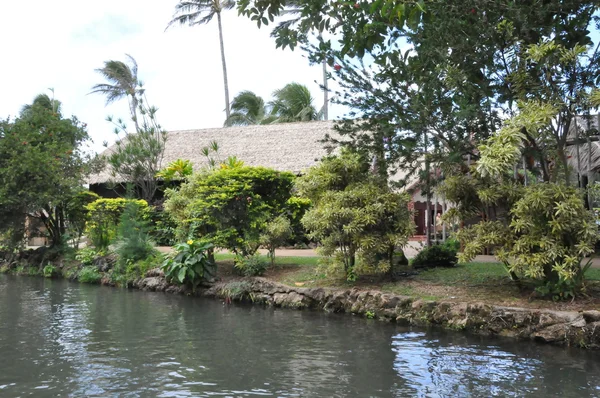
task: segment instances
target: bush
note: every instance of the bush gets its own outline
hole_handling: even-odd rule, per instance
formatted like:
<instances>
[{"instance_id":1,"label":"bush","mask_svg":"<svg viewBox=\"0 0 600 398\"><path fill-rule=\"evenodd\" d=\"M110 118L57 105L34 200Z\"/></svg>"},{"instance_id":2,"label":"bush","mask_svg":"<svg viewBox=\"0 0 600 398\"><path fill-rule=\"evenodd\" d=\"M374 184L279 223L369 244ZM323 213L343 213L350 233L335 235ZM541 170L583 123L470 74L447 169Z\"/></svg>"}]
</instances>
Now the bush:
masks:
<instances>
[{"instance_id":1,"label":"bush","mask_svg":"<svg viewBox=\"0 0 600 398\"><path fill-rule=\"evenodd\" d=\"M104 255L104 252L98 251L93 248L89 247L87 248L79 249L75 255L75 259L80 262L85 266L89 266L92 265L94 260L98 257Z\"/></svg>"},{"instance_id":2,"label":"bush","mask_svg":"<svg viewBox=\"0 0 600 398\"><path fill-rule=\"evenodd\" d=\"M311 207L312 203L310 199L292 196L286 203L285 210L287 217L290 221L292 230L292 235L288 242L294 245L305 245L310 242L305 229L301 222L304 215Z\"/></svg>"},{"instance_id":3,"label":"bush","mask_svg":"<svg viewBox=\"0 0 600 398\"><path fill-rule=\"evenodd\" d=\"M148 233L157 246L174 246L177 242L176 236L177 224L173 218L166 212L156 207L152 207L149 214L150 220L150 227Z\"/></svg>"},{"instance_id":4,"label":"bush","mask_svg":"<svg viewBox=\"0 0 600 398\"><path fill-rule=\"evenodd\" d=\"M279 216L270 222L266 224L264 232L260 237L260 244L268 250L268 256L271 261L271 265L273 265L275 258L275 250L285 244L292 234L292 232L290 220L283 216Z\"/></svg>"},{"instance_id":5,"label":"bush","mask_svg":"<svg viewBox=\"0 0 600 398\"><path fill-rule=\"evenodd\" d=\"M195 287L203 280L215 275L214 264L209 259L208 252L212 247L212 245L196 241L190 240L184 243L181 243L175 246L175 252L167 255L162 267L168 281L175 281L181 284L187 284Z\"/></svg>"},{"instance_id":6,"label":"bush","mask_svg":"<svg viewBox=\"0 0 600 398\"><path fill-rule=\"evenodd\" d=\"M244 258L236 258L235 265L236 270L240 273L245 276L258 276L263 275L266 270L268 266L268 262L265 258L258 255L254 255Z\"/></svg>"},{"instance_id":7,"label":"bush","mask_svg":"<svg viewBox=\"0 0 600 398\"><path fill-rule=\"evenodd\" d=\"M121 270L129 263L134 263L149 257L156 252L148 234L149 226L149 222L142 218L142 211L137 203L133 201L126 202L125 208L121 216L120 223L118 227L118 239L116 251L119 257L117 263Z\"/></svg>"},{"instance_id":8,"label":"bush","mask_svg":"<svg viewBox=\"0 0 600 398\"><path fill-rule=\"evenodd\" d=\"M120 198L114 199L109 199L103 198L95 201L84 207L88 212L88 220L86 226L86 235L97 249L106 249L113 242L117 235L117 228L119 224L121 216L125 209L127 203L131 202L136 204L142 218L147 218L149 210L147 202L143 200L136 200Z\"/></svg>"},{"instance_id":9,"label":"bush","mask_svg":"<svg viewBox=\"0 0 600 398\"><path fill-rule=\"evenodd\" d=\"M99 272L97 268L93 266L86 266L81 269L78 275L79 282L86 283L95 284L99 283L102 278L102 276Z\"/></svg>"},{"instance_id":10,"label":"bush","mask_svg":"<svg viewBox=\"0 0 600 398\"><path fill-rule=\"evenodd\" d=\"M595 218L592 212L586 209L581 193L575 188L553 183L541 183L524 187L521 192L522 196L511 206L508 220L483 221L460 231L456 234L465 247L461 255L461 261L468 261L487 248L493 249L498 260L504 264L514 280L524 277L536 281L538 285L538 292L556 299L574 298L583 289L585 266L581 266L585 256L594 252L594 244L599 237Z\"/></svg>"},{"instance_id":11,"label":"bush","mask_svg":"<svg viewBox=\"0 0 600 398\"><path fill-rule=\"evenodd\" d=\"M285 212L285 205L290 197L294 178L294 174L261 167L243 167L225 168L197 173L177 191L168 189L165 208L178 223L178 237L193 237L211 243L216 247L224 248L238 255L246 257L255 253L259 245L259 238L267 221Z\"/></svg>"},{"instance_id":12,"label":"bush","mask_svg":"<svg viewBox=\"0 0 600 398\"><path fill-rule=\"evenodd\" d=\"M322 255L331 259L330 265L335 269L340 261L348 280L355 280L357 273L388 272L393 271L393 261L394 247L405 245L413 231L412 217L408 207L409 195L392 191L386 182L369 172L370 163L358 153L347 150L336 156L323 159L319 165L313 167L303 176L298 179L296 186L300 194L309 198L313 204L302 219L302 223L309 233L309 237L321 243L320 251ZM355 265L359 265L359 269L355 269Z\"/></svg>"},{"instance_id":13,"label":"bush","mask_svg":"<svg viewBox=\"0 0 600 398\"><path fill-rule=\"evenodd\" d=\"M423 248L412 261L412 266L416 268L451 267L455 266L457 262L457 251L454 247L454 243L450 243L446 244L438 244Z\"/></svg>"},{"instance_id":14,"label":"bush","mask_svg":"<svg viewBox=\"0 0 600 398\"><path fill-rule=\"evenodd\" d=\"M51 264L47 264L43 269L43 276L47 278L51 278L57 276L58 274L58 269L54 266Z\"/></svg>"}]
</instances>

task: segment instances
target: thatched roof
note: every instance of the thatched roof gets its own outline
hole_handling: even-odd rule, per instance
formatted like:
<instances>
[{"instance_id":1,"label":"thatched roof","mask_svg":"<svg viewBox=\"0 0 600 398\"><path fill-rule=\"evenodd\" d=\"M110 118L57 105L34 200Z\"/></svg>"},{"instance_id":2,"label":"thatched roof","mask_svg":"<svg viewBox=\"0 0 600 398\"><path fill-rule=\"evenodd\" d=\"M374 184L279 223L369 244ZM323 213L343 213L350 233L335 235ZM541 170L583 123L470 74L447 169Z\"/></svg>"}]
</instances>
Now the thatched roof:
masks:
<instances>
[{"instance_id":1,"label":"thatched roof","mask_svg":"<svg viewBox=\"0 0 600 398\"><path fill-rule=\"evenodd\" d=\"M250 166L261 166L273 168L277 170L294 172L298 174L310 167L327 154L324 144L320 142L327 133L333 134L333 121L314 121L316 122L274 124L270 125L242 126L194 130L173 131L168 133L163 163L162 167L177 159L191 160L196 170L208 163L202 152L202 148L208 146L213 140L219 144L219 157L223 160L229 156L235 156ZM90 177L88 183L93 184L106 182L110 180L110 172L106 168L101 172ZM103 151L104 156L112 152L114 145Z\"/></svg>"},{"instance_id":2,"label":"thatched roof","mask_svg":"<svg viewBox=\"0 0 600 398\"><path fill-rule=\"evenodd\" d=\"M569 130L567 139L568 141L566 149L568 157L569 164L576 172L585 173L590 169L595 172L600 172L600 148L599 135L600 115L592 115L590 116L576 116ZM589 143L585 137L590 137ZM591 153L591 164L590 161L590 151ZM579 154L577 153L579 148Z\"/></svg>"}]
</instances>

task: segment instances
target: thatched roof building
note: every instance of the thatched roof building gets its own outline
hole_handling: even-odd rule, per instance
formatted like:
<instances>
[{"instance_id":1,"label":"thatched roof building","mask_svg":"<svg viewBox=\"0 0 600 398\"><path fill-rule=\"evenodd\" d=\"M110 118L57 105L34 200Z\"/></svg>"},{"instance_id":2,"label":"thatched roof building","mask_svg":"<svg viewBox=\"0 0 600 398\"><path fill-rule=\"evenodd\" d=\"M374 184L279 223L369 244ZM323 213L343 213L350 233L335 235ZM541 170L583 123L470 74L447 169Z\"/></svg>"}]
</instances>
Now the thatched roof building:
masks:
<instances>
[{"instance_id":1,"label":"thatched roof building","mask_svg":"<svg viewBox=\"0 0 600 398\"><path fill-rule=\"evenodd\" d=\"M219 157L223 160L229 156L235 156L250 166L261 166L273 168L282 171L289 171L298 174L317 163L327 152L322 141L328 133L332 135L334 122L330 121L316 121L300 123L287 123L267 125L239 126L234 127L173 131L168 133L163 163L163 167L175 160L179 159L190 160L196 169L207 164L207 159L202 153L202 149L214 141L219 144ZM92 175L88 181L90 185L106 183L110 180L110 170L106 169L99 173ZM114 145L103 151L104 156L112 152Z\"/></svg>"},{"instance_id":2,"label":"thatched roof building","mask_svg":"<svg viewBox=\"0 0 600 398\"><path fill-rule=\"evenodd\" d=\"M566 149L569 160L569 165L577 172L581 174L589 172L600 172L600 114L596 115L584 116L576 116L569 129Z\"/></svg>"}]
</instances>

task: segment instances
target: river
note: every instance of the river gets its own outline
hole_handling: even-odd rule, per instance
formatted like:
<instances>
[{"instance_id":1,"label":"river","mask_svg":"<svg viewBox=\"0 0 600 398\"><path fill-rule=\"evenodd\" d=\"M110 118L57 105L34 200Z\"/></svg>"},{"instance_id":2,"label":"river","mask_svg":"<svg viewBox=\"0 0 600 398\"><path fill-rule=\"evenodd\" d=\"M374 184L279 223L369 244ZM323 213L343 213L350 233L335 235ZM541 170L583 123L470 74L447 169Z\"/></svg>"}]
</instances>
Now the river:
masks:
<instances>
[{"instance_id":1,"label":"river","mask_svg":"<svg viewBox=\"0 0 600 398\"><path fill-rule=\"evenodd\" d=\"M79 284L61 280L0 275L0 397L34 396L205 397L498 397L512 396L567 397L600 397L600 353L514 341L471 336L458 332L409 328L351 316L268 308L248 305L227 305L215 300Z\"/></svg>"}]
</instances>

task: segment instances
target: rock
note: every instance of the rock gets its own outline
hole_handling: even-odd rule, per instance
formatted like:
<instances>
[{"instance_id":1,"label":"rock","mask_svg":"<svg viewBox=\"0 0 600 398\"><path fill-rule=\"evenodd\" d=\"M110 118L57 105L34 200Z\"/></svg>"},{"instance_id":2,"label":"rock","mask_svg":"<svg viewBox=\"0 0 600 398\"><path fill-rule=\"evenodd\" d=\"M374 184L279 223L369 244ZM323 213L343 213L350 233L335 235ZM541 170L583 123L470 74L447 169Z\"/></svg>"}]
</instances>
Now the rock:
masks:
<instances>
[{"instance_id":1,"label":"rock","mask_svg":"<svg viewBox=\"0 0 600 398\"><path fill-rule=\"evenodd\" d=\"M595 322L600 322L600 311L594 310L590 310L588 311L583 311L582 315L586 322L590 323Z\"/></svg>"},{"instance_id":2,"label":"rock","mask_svg":"<svg viewBox=\"0 0 600 398\"><path fill-rule=\"evenodd\" d=\"M168 286L168 284L164 278L160 277L149 277L141 280L138 285L141 290L156 291L164 291Z\"/></svg>"},{"instance_id":3,"label":"rock","mask_svg":"<svg viewBox=\"0 0 600 398\"><path fill-rule=\"evenodd\" d=\"M563 324L557 324L550 326L539 331L533 334L533 337L538 340L548 343L554 343L564 341L566 338L567 325Z\"/></svg>"}]
</instances>

